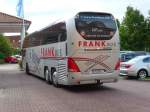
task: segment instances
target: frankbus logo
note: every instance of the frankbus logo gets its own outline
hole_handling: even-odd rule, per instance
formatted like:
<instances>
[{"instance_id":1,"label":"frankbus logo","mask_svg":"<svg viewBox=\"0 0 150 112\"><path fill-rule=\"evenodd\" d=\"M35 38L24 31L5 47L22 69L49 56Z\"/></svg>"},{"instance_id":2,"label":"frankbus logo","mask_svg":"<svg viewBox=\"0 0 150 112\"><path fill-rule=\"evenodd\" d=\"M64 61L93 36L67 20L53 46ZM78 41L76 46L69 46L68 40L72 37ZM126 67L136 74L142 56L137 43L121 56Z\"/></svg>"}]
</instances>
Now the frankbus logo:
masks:
<instances>
[{"instance_id":1,"label":"frankbus logo","mask_svg":"<svg viewBox=\"0 0 150 112\"><path fill-rule=\"evenodd\" d=\"M105 47L106 45L106 41L78 41L78 46L81 47Z\"/></svg>"},{"instance_id":2,"label":"frankbus logo","mask_svg":"<svg viewBox=\"0 0 150 112\"><path fill-rule=\"evenodd\" d=\"M51 57L55 56L55 53L54 48L41 48L41 57Z\"/></svg>"}]
</instances>

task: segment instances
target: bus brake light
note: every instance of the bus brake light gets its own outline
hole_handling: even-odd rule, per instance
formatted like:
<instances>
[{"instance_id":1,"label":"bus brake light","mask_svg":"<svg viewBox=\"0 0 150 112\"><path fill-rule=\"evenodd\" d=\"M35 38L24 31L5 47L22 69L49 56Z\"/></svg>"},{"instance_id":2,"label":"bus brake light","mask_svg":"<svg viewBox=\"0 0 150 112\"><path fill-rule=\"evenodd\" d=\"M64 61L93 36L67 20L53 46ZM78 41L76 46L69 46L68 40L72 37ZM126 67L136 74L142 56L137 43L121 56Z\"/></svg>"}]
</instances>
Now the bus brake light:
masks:
<instances>
[{"instance_id":1,"label":"bus brake light","mask_svg":"<svg viewBox=\"0 0 150 112\"><path fill-rule=\"evenodd\" d=\"M120 62L121 62L119 58L118 61L115 66L115 70L119 70L120 68Z\"/></svg>"},{"instance_id":2,"label":"bus brake light","mask_svg":"<svg viewBox=\"0 0 150 112\"><path fill-rule=\"evenodd\" d=\"M80 72L80 69L79 68L73 59L69 57L68 60L68 68L69 72Z\"/></svg>"}]
</instances>

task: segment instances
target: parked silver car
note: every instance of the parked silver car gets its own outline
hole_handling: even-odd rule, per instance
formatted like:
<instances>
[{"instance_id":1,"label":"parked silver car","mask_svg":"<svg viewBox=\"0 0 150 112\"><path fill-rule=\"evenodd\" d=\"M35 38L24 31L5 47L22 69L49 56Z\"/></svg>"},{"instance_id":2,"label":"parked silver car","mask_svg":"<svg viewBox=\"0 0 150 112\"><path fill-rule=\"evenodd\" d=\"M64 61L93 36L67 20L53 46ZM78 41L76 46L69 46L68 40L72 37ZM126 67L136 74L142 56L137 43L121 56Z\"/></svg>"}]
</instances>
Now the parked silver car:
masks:
<instances>
[{"instance_id":1,"label":"parked silver car","mask_svg":"<svg viewBox=\"0 0 150 112\"><path fill-rule=\"evenodd\" d=\"M137 56L148 55L150 55L150 53L149 52L141 51L120 51L120 56L121 62L125 62L130 60L131 59L132 59Z\"/></svg>"},{"instance_id":2,"label":"parked silver car","mask_svg":"<svg viewBox=\"0 0 150 112\"><path fill-rule=\"evenodd\" d=\"M142 79L148 76L150 76L150 55L147 55L143 56L138 56L126 62L121 62L120 71L120 75L133 76L137 76L135 77L140 78Z\"/></svg>"}]
</instances>

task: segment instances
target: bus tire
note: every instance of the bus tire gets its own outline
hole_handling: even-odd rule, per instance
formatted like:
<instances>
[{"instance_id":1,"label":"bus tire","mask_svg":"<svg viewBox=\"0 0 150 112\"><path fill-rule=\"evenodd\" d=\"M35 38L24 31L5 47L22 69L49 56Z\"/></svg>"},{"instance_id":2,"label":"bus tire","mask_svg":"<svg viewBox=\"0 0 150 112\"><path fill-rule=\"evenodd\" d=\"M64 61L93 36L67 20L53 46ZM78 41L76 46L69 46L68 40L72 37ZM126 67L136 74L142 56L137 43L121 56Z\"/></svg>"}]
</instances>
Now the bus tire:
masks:
<instances>
[{"instance_id":1,"label":"bus tire","mask_svg":"<svg viewBox=\"0 0 150 112\"><path fill-rule=\"evenodd\" d=\"M49 84L52 84L50 74L49 76L49 71L48 67L45 67L44 72L45 81Z\"/></svg>"},{"instance_id":2,"label":"bus tire","mask_svg":"<svg viewBox=\"0 0 150 112\"><path fill-rule=\"evenodd\" d=\"M56 75L57 75L56 69L51 69L51 73L52 81L53 85L58 88L59 87L61 86L58 84L58 80Z\"/></svg>"},{"instance_id":3,"label":"bus tire","mask_svg":"<svg viewBox=\"0 0 150 112\"><path fill-rule=\"evenodd\" d=\"M28 64L26 64L26 74L30 75L30 72Z\"/></svg>"}]
</instances>

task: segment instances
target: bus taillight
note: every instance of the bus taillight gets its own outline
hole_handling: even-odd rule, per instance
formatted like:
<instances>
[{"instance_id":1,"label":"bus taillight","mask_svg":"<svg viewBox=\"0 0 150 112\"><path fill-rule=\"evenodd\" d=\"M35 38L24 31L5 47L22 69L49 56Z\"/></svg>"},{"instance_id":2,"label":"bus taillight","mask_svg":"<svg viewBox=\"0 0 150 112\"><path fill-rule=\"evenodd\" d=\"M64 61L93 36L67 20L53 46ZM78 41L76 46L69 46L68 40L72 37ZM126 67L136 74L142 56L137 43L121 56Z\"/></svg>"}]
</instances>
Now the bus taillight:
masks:
<instances>
[{"instance_id":1,"label":"bus taillight","mask_svg":"<svg viewBox=\"0 0 150 112\"><path fill-rule=\"evenodd\" d=\"M115 70L119 70L120 68L120 64L121 62L119 58L115 66Z\"/></svg>"},{"instance_id":2,"label":"bus taillight","mask_svg":"<svg viewBox=\"0 0 150 112\"><path fill-rule=\"evenodd\" d=\"M68 60L68 71L71 72L80 72L80 69L79 68L73 59L69 57Z\"/></svg>"}]
</instances>

